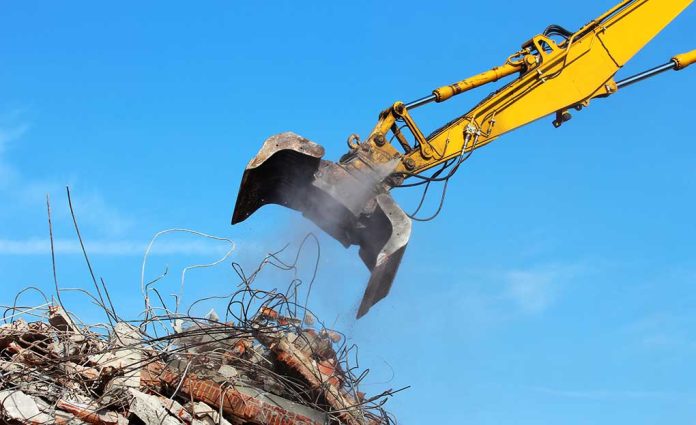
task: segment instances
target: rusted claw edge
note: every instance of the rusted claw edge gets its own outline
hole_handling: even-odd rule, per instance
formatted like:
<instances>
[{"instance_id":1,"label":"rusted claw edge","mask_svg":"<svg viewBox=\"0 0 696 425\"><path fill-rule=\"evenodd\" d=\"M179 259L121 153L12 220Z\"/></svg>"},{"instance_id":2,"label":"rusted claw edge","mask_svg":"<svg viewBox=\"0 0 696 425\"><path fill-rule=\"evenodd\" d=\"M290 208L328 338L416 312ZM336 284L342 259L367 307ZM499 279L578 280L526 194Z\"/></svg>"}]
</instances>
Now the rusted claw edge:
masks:
<instances>
[{"instance_id":1,"label":"rusted claw edge","mask_svg":"<svg viewBox=\"0 0 696 425\"><path fill-rule=\"evenodd\" d=\"M358 245L360 257L371 272L370 278L357 314L358 319L366 314L370 308L388 294L410 237L411 221L389 194L376 182L368 182L353 175L340 164L322 160L324 148L290 131L268 138L257 156L253 158L244 172L232 220L233 225L243 221L265 204L278 204L301 212L327 233L345 246Z\"/></svg>"},{"instance_id":2,"label":"rusted claw edge","mask_svg":"<svg viewBox=\"0 0 696 425\"><path fill-rule=\"evenodd\" d=\"M270 203L279 204L302 212L302 205L295 195L303 193L297 188L309 186L324 154L324 148L292 132L285 132L271 137L266 140L258 154L251 160L246 168L242 178L231 224L239 223L247 218L262 206Z\"/></svg>"},{"instance_id":3,"label":"rusted claw edge","mask_svg":"<svg viewBox=\"0 0 696 425\"><path fill-rule=\"evenodd\" d=\"M373 305L388 295L410 238L412 221L387 192L376 197L377 206L369 219L364 231L364 237L360 242L360 256L371 271L371 275L360 305L357 314L358 319L365 315Z\"/></svg>"}]
</instances>

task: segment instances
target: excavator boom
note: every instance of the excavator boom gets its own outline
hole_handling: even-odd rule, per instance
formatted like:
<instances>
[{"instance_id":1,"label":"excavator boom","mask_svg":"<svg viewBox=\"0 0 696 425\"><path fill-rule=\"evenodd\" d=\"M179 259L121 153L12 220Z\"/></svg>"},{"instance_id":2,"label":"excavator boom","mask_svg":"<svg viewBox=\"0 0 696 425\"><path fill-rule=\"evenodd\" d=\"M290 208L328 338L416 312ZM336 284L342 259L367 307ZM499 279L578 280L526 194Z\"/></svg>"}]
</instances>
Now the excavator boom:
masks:
<instances>
[{"instance_id":1,"label":"excavator boom","mask_svg":"<svg viewBox=\"0 0 696 425\"><path fill-rule=\"evenodd\" d=\"M348 151L337 163L323 159L324 149L319 145L293 133L282 133L266 140L259 153L248 165L243 175L232 222L238 224L266 203L279 204L299 211L346 247L357 244L361 258L371 273L357 316L361 317L377 302L388 294L410 237L412 219L395 203L390 194L391 188L411 185L403 183L411 177L427 182L442 180L438 176L448 167L450 177L472 151L486 145L502 135L550 114L555 114L554 126L558 127L570 119L570 110L580 110L590 105L591 99L607 97L624 87L660 72L683 69L696 61L696 51L676 56L666 64L618 82L613 79L619 69L690 4L693 0L625 0L573 33L555 24L526 42L501 65L467 79L437 88L429 95L409 103L397 102L382 112L376 125L364 142L353 134L348 141ZM515 75L514 79L485 98L471 110L425 137L409 112L426 104L443 102L463 92ZM443 167L428 178L422 173L438 166Z\"/></svg>"}]
</instances>

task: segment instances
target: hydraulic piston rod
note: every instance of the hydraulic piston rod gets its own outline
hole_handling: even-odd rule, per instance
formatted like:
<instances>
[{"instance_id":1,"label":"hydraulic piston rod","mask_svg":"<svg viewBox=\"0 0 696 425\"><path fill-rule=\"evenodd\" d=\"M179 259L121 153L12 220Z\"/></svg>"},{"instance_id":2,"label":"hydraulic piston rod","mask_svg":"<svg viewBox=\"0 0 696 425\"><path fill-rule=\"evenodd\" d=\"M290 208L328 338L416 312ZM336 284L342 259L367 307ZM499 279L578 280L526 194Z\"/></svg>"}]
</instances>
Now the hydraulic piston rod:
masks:
<instances>
[{"instance_id":1,"label":"hydraulic piston rod","mask_svg":"<svg viewBox=\"0 0 696 425\"><path fill-rule=\"evenodd\" d=\"M681 70L696 62L696 50L693 51L674 56L669 62L659 66L632 76L617 82L617 87L620 89L654 76L670 70Z\"/></svg>"}]
</instances>

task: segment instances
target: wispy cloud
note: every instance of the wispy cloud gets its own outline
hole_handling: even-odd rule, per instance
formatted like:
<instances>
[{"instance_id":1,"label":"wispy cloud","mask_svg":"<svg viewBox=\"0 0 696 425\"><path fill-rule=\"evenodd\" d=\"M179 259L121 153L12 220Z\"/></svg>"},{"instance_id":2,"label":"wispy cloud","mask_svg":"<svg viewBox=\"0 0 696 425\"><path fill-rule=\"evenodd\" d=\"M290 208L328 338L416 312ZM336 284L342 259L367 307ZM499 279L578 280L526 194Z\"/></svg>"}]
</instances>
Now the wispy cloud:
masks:
<instances>
[{"instance_id":1,"label":"wispy cloud","mask_svg":"<svg viewBox=\"0 0 696 425\"><path fill-rule=\"evenodd\" d=\"M0 189L8 187L17 177L17 170L6 161L5 155L10 144L21 137L30 127L26 124L15 124L17 125L1 126L0 129Z\"/></svg>"},{"instance_id":2,"label":"wispy cloud","mask_svg":"<svg viewBox=\"0 0 696 425\"><path fill-rule=\"evenodd\" d=\"M502 274L502 278L505 283L504 297L516 305L523 313L538 313L542 312L552 305L563 285L578 274L580 268L576 266L566 266L553 265L530 269L506 271Z\"/></svg>"},{"instance_id":3,"label":"wispy cloud","mask_svg":"<svg viewBox=\"0 0 696 425\"><path fill-rule=\"evenodd\" d=\"M0 154L0 189L7 186L14 175L13 169L9 167L2 161L1 152Z\"/></svg>"},{"instance_id":4,"label":"wispy cloud","mask_svg":"<svg viewBox=\"0 0 696 425\"><path fill-rule=\"evenodd\" d=\"M65 185L73 187L73 204L78 214L78 218L81 225L92 229L94 233L112 238L121 237L134 228L135 221L125 213L109 204L99 192L78 182L78 178L72 177L53 180L28 177L8 160L8 153L13 145L28 133L30 127L21 109L0 114L0 201L6 210L13 208L20 214L24 214L28 208L43 212L47 193L56 197L52 203L55 221L70 223L70 214L65 202Z\"/></svg>"},{"instance_id":5,"label":"wispy cloud","mask_svg":"<svg viewBox=\"0 0 696 425\"><path fill-rule=\"evenodd\" d=\"M464 338L474 335L483 335L496 328L535 318L550 309L563 300L563 295L574 283L588 271L587 266L571 263L553 263L551 264L539 264L525 268L502 269L498 268L469 270L461 275L458 284L449 283L424 291L422 285L416 284L410 286L410 292L401 291L409 302L413 299L421 300L413 308L415 312L413 317L422 315L429 318L428 323L458 323L454 328L437 326L428 330L436 338L442 333L442 338L452 338L454 334ZM442 282L451 282L440 268L426 273L418 269L414 275L417 281L428 279L435 280L432 275L442 276ZM432 305L453 305L454 308L432 308Z\"/></svg>"},{"instance_id":6,"label":"wispy cloud","mask_svg":"<svg viewBox=\"0 0 696 425\"><path fill-rule=\"evenodd\" d=\"M684 312L678 312L671 311L667 312L655 312L647 315L629 324L623 329L623 333L627 335L631 340L645 348L653 350L666 350L677 353L693 353L696 348L696 341L694 340L692 330L696 324L696 319L690 311Z\"/></svg>"},{"instance_id":7,"label":"wispy cloud","mask_svg":"<svg viewBox=\"0 0 696 425\"><path fill-rule=\"evenodd\" d=\"M180 241L170 242L164 241L153 246L150 254L161 255L183 254L188 255L220 255L226 253L231 248L226 244L217 244L206 241ZM121 240L91 240L85 242L87 253L92 255L127 256L142 256L146 251L148 242ZM0 255L14 255L21 256L50 254L50 239L35 238L23 240L0 239ZM54 241L54 253L59 254L69 255L74 254L82 254L82 250L78 240L58 239Z\"/></svg>"},{"instance_id":8,"label":"wispy cloud","mask_svg":"<svg viewBox=\"0 0 696 425\"><path fill-rule=\"evenodd\" d=\"M605 401L626 400L655 399L687 400L696 401L696 394L692 393L688 393L665 391L627 390L605 389L571 390L532 386L534 387L526 387L531 390L553 396L574 399L581 399Z\"/></svg>"},{"instance_id":9,"label":"wispy cloud","mask_svg":"<svg viewBox=\"0 0 696 425\"><path fill-rule=\"evenodd\" d=\"M8 144L20 138L29 128L28 124L24 123L11 125L0 127L0 155L6 151ZM16 113L11 114L16 116Z\"/></svg>"}]
</instances>

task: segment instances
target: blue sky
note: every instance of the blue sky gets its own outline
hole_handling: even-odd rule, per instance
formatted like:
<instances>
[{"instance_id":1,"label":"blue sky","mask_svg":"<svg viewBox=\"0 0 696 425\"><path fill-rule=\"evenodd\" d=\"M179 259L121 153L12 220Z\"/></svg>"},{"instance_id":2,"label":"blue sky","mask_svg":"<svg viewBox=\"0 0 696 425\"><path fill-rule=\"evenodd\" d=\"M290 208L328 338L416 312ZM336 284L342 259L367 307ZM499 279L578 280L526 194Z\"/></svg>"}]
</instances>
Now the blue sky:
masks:
<instances>
[{"instance_id":1,"label":"blue sky","mask_svg":"<svg viewBox=\"0 0 696 425\"><path fill-rule=\"evenodd\" d=\"M554 22L574 30L612 6L614 1L570 2L560 6L531 8L524 2L501 0L493 5L483 2L209 2L192 7L190 3L4 2L0 16L0 266L3 291L0 304L9 304L18 290L30 284L52 292L51 262L47 249L46 193L52 197L60 286L89 288L89 278L72 230L64 187L71 186L80 225L97 272L105 278L122 313L134 317L141 309L140 268L145 247L154 233L169 228L188 228L232 239L238 247L232 258L251 269L267 252L298 241L314 228L292 212L269 206L238 227L229 224L241 172L266 137L289 129L327 146L327 158L338 159L349 133L368 134L380 110L396 100L413 100L437 87L499 64L522 43ZM435 222L417 224L391 295L358 322L353 319L367 275L355 252L322 237L322 260L311 303L320 316L360 347L361 365L372 370L365 387L367 393L412 385L387 405L402 423L541 424L693 423L696 418L696 246L696 181L693 125L696 69L659 76L592 105L559 130L547 118L506 136L474 154L450 184L445 209ZM187 235L165 235L157 244L146 273L153 278L167 265L172 274L162 285L166 293L179 291L178 273L186 266L215 260L228 245ZM694 49L695 7L690 7L620 72L626 76L665 62L674 54ZM184 300L229 291L236 282L229 264L188 273ZM434 106L416 116L426 130L440 125L488 94L483 88L444 105ZM83 298L66 296L68 305L86 321L104 320ZM288 277L268 272L257 282L261 287L284 286ZM312 253L310 248L303 258L304 278L311 272ZM417 194L399 192L399 200L412 207ZM22 302L39 305L41 298L29 293Z\"/></svg>"}]
</instances>

